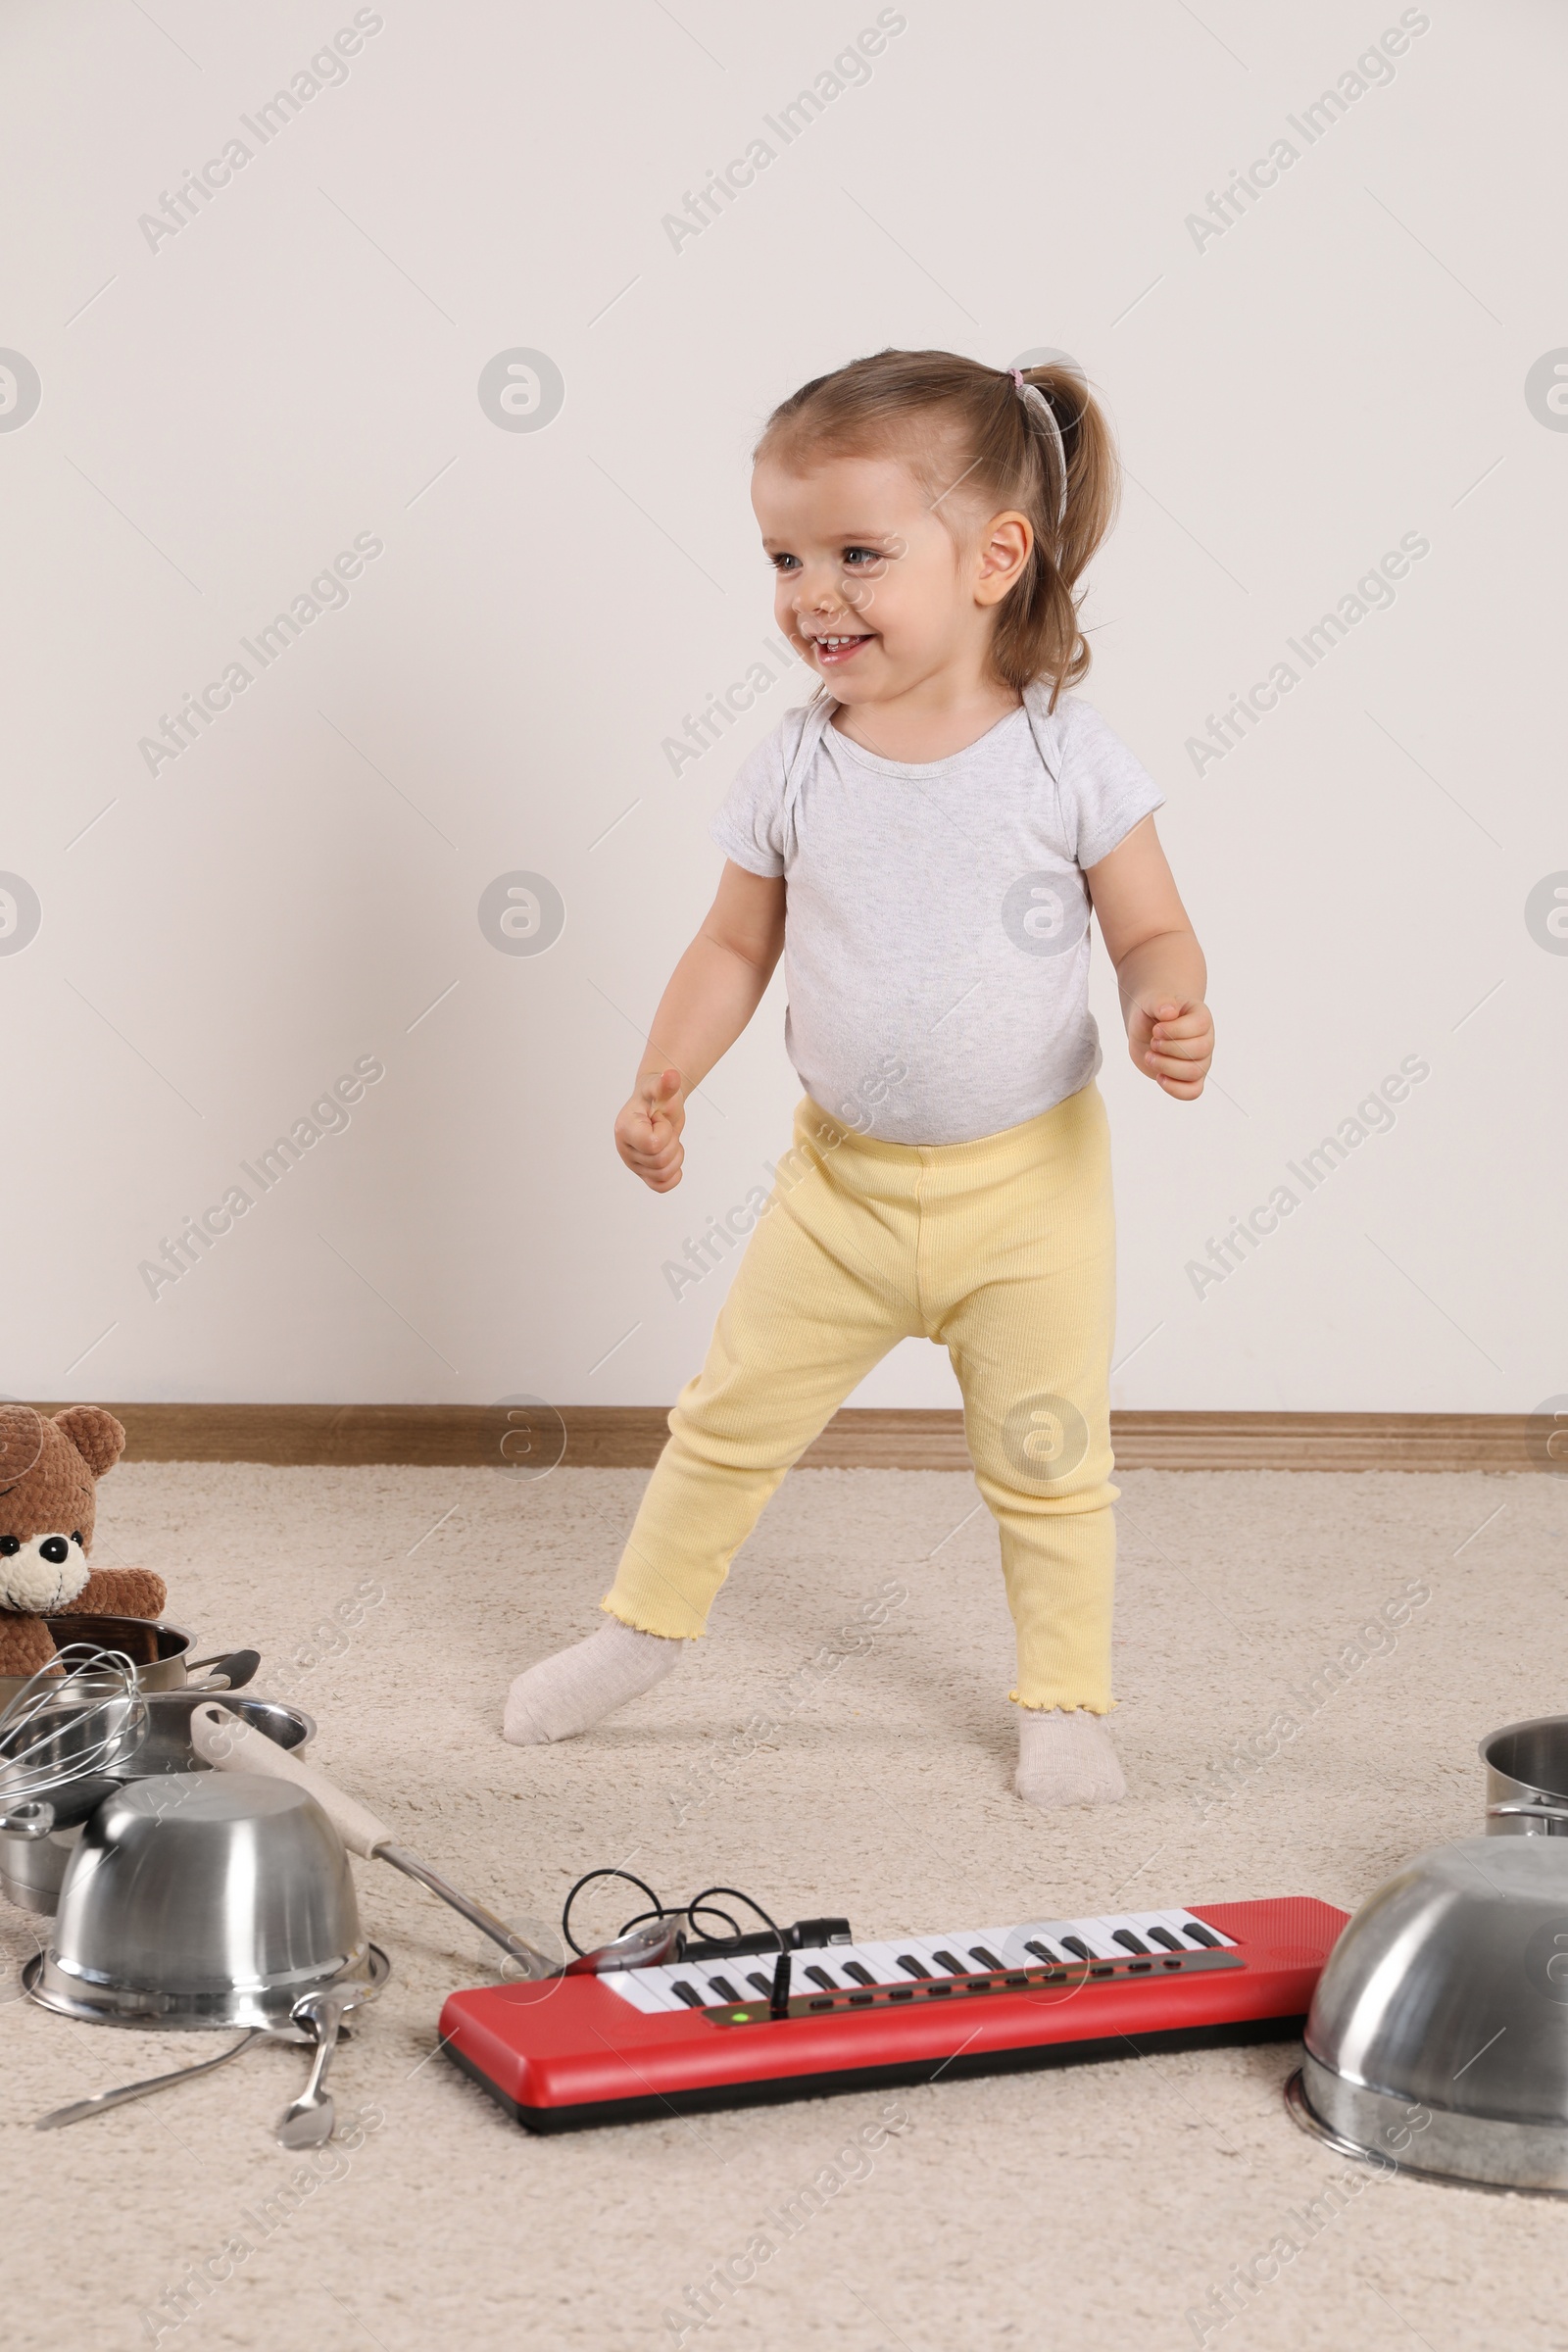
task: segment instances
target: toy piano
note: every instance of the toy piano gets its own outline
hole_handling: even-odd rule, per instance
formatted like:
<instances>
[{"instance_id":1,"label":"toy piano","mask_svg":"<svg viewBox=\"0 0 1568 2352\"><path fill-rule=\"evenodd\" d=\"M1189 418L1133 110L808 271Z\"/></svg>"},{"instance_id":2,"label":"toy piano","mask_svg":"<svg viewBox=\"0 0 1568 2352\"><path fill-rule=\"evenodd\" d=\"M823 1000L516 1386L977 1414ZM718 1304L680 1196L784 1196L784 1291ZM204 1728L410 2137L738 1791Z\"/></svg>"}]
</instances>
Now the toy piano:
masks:
<instances>
[{"instance_id":1,"label":"toy piano","mask_svg":"<svg viewBox=\"0 0 1568 2352\"><path fill-rule=\"evenodd\" d=\"M1312 1898L1288 1898L1040 1922L928 1937L825 1942L791 1952L784 1996L771 1953L746 1953L461 1991L447 1998L439 2028L449 2056L521 2125L538 2133L699 2110L1170 2050L1293 2037L1301 2031L1317 1978L1348 1915Z\"/></svg>"}]
</instances>

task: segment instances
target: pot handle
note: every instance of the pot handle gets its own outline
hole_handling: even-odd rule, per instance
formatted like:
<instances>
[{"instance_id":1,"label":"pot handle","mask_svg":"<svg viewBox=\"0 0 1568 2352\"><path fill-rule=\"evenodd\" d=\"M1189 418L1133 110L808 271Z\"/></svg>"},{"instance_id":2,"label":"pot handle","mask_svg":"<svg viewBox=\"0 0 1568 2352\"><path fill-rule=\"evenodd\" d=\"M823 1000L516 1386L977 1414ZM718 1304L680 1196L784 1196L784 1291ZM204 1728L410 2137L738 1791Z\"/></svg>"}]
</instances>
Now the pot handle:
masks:
<instances>
[{"instance_id":1,"label":"pot handle","mask_svg":"<svg viewBox=\"0 0 1568 2352\"><path fill-rule=\"evenodd\" d=\"M1568 1806L1532 1802L1502 1802L1487 1806L1488 1819L1519 1818L1568 1823Z\"/></svg>"},{"instance_id":2,"label":"pot handle","mask_svg":"<svg viewBox=\"0 0 1568 2352\"><path fill-rule=\"evenodd\" d=\"M187 1688L238 1690L251 1683L260 1667L261 1655L256 1649L243 1648L189 1663L187 1667Z\"/></svg>"}]
</instances>

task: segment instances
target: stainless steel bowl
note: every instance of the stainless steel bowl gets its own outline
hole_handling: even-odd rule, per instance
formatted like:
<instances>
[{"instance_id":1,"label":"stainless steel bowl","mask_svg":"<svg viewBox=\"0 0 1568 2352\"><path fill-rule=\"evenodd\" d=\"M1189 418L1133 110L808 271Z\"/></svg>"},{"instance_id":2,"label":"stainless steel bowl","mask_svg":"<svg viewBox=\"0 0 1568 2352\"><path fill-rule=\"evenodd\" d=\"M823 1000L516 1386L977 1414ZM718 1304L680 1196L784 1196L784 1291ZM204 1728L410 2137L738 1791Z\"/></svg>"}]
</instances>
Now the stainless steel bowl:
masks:
<instances>
[{"instance_id":1,"label":"stainless steel bowl","mask_svg":"<svg viewBox=\"0 0 1568 2352\"><path fill-rule=\"evenodd\" d=\"M1479 1752L1487 1772L1487 1833L1491 1836L1568 1836L1568 1717L1551 1717L1521 1722L1494 1733L1480 1743Z\"/></svg>"},{"instance_id":2,"label":"stainless steel bowl","mask_svg":"<svg viewBox=\"0 0 1568 2352\"><path fill-rule=\"evenodd\" d=\"M191 1741L190 1723L193 1710L212 1695L199 1690L159 1691L147 1697L147 1727L140 1744L122 1766L115 1767L117 1779L125 1780L210 1771L211 1767L197 1753ZM318 1729L315 1719L304 1710L279 1700L224 1692L221 1704L295 1755L301 1755Z\"/></svg>"},{"instance_id":3,"label":"stainless steel bowl","mask_svg":"<svg viewBox=\"0 0 1568 2352\"><path fill-rule=\"evenodd\" d=\"M129 1780L212 1770L195 1752L190 1738L190 1714L205 1698L200 1690L155 1691L146 1697L147 1724L140 1743L90 1790L91 1805L83 1810L82 1819L116 1787ZM57 1815L54 1833L40 1837L0 1830L0 1894L35 1915L50 1916L56 1911L66 1870L81 1830ZM317 1731L315 1719L303 1710L277 1700L239 1694L224 1697L224 1705L282 1746L300 1755Z\"/></svg>"},{"instance_id":4,"label":"stainless steel bowl","mask_svg":"<svg viewBox=\"0 0 1568 2352\"><path fill-rule=\"evenodd\" d=\"M1348 1926L1320 1977L1306 2028L1304 2062L1290 2093L1297 2120L1343 2152L1397 2164L1401 2170L1481 2186L1568 2193L1568 1846L1477 1837L1418 1855L1373 1895Z\"/></svg>"},{"instance_id":5,"label":"stainless steel bowl","mask_svg":"<svg viewBox=\"0 0 1568 2352\"><path fill-rule=\"evenodd\" d=\"M23 1973L27 1988L41 2004L78 2019L143 2027L284 2029L300 1995L342 1978L374 1976L345 1848L323 1811L304 1788L258 1775L204 1772L141 1779L105 1800L87 1823L66 1870L51 1945Z\"/></svg>"}]
</instances>

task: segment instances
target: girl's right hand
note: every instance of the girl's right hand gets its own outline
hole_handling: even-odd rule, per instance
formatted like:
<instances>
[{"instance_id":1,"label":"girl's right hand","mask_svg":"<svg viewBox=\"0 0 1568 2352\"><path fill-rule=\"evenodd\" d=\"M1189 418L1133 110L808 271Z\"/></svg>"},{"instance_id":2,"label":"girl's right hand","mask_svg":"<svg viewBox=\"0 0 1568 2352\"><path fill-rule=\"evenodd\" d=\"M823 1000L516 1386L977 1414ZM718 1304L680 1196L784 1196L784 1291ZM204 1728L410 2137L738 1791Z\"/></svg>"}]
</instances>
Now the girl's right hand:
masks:
<instances>
[{"instance_id":1,"label":"girl's right hand","mask_svg":"<svg viewBox=\"0 0 1568 2352\"><path fill-rule=\"evenodd\" d=\"M684 1153L680 1139L685 1117L680 1071L671 1067L642 1073L635 1093L616 1117L614 1133L617 1151L626 1165L656 1192L667 1192L680 1183Z\"/></svg>"}]
</instances>

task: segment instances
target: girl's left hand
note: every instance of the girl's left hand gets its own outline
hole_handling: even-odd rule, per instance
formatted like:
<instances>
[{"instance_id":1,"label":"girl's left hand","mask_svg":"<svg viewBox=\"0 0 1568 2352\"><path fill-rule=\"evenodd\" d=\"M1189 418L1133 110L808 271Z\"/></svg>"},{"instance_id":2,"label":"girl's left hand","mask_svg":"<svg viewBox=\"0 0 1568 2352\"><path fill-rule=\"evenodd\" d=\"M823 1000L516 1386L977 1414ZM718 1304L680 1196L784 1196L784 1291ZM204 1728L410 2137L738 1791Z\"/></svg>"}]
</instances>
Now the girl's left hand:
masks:
<instances>
[{"instance_id":1,"label":"girl's left hand","mask_svg":"<svg viewBox=\"0 0 1568 2352\"><path fill-rule=\"evenodd\" d=\"M1213 1021L1206 1005L1200 999L1179 1000L1166 996L1136 1002L1128 1007L1129 1052L1136 1065L1167 1093L1181 1100L1194 1100L1201 1093L1213 1054Z\"/></svg>"}]
</instances>

